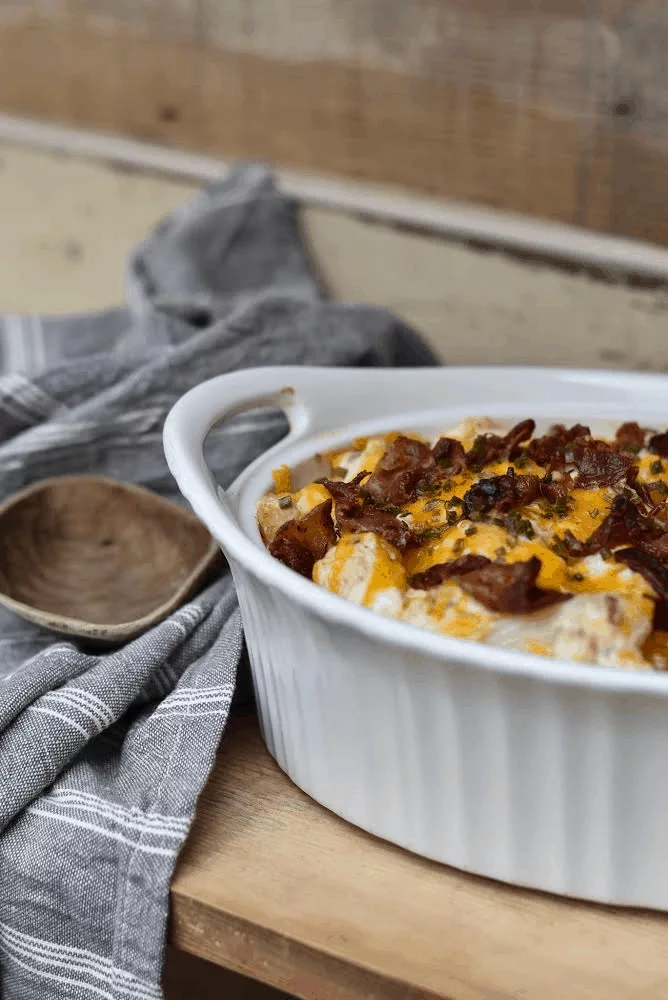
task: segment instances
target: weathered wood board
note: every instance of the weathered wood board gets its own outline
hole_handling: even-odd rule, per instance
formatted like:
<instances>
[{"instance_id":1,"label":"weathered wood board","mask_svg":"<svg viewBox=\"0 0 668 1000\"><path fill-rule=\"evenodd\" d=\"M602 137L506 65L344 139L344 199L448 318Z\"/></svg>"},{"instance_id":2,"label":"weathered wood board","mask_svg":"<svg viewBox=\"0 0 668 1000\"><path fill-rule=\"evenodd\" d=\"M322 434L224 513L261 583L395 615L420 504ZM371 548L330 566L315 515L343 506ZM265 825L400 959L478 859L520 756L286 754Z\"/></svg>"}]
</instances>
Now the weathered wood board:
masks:
<instances>
[{"instance_id":1,"label":"weathered wood board","mask_svg":"<svg viewBox=\"0 0 668 1000\"><path fill-rule=\"evenodd\" d=\"M106 130L230 157L260 157L282 165L388 184L664 243L668 240L668 5L659 0L348 0L6 0L0 7L0 110Z\"/></svg>"},{"instance_id":2,"label":"weathered wood board","mask_svg":"<svg viewBox=\"0 0 668 1000\"><path fill-rule=\"evenodd\" d=\"M367 835L311 801L279 770L261 743L254 718L230 726L223 737L221 753L200 801L196 820L177 867L172 890L172 943L184 950L308 1000L573 1000L664 1000L668 994L668 915L595 906L517 889L467 875L423 859Z\"/></svg>"}]
</instances>

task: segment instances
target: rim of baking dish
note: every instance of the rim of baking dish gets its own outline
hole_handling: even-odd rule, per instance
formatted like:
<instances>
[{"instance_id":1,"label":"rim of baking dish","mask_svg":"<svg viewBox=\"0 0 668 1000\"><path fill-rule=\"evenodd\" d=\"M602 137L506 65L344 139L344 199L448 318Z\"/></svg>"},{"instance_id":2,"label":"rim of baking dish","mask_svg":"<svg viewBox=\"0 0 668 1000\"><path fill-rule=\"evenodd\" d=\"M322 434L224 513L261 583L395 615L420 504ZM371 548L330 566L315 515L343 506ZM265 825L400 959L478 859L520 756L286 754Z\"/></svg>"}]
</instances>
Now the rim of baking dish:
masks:
<instances>
[{"instance_id":1,"label":"rim of baking dish","mask_svg":"<svg viewBox=\"0 0 668 1000\"><path fill-rule=\"evenodd\" d=\"M329 592L291 570L270 554L262 544L248 534L221 496L222 488L202 489L202 481L185 484L179 481L179 487L197 514L227 554L260 582L278 590L322 619L358 631L382 645L389 645L441 660L453 660L474 669L573 687L631 694L648 694L668 698L668 672L591 664L547 657L436 633L377 613ZM244 502L244 494L248 489L256 501L261 494L256 487L263 480L269 485L278 458L298 462L376 427L389 426L392 418L385 417L381 420L366 419L329 431L303 435L291 433L249 465L237 478L226 493ZM523 371L589 377L610 376L647 385L662 377L655 374L528 368ZM165 426L165 450L170 467L175 473L173 455L180 406L187 403L202 386L197 386L182 397L172 410ZM411 411L408 424L406 414L398 413L395 418L407 429L422 422L426 424L438 413L465 415L462 406L435 408L431 406L422 411ZM567 416L568 410L573 410L572 418L592 418L592 406L570 402L567 406L554 405L554 409ZM522 401L490 407L490 416L509 417L522 409ZM656 416L656 407L639 405L629 415L629 407L623 407L627 418ZM472 417L480 405L472 401L466 413ZM519 368L499 366L497 372L519 372ZM424 370L407 369L406 374L414 377ZM540 410L534 401L525 405ZM617 418L601 416L600 422ZM208 381L221 382L226 375ZM668 378L664 377L663 387L668 388ZM605 407L610 412L616 408L613 404ZM476 372L490 371L481 367Z\"/></svg>"}]
</instances>

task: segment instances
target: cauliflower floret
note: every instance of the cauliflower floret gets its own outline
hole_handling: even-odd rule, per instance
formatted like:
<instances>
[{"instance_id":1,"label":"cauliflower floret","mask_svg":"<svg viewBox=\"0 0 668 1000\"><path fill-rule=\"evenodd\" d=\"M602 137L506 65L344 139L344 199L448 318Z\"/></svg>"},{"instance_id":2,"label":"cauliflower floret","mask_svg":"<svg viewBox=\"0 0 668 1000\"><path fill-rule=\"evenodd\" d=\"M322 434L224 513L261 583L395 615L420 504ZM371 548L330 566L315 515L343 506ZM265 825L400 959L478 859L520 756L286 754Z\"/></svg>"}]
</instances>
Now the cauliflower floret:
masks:
<instances>
[{"instance_id":1,"label":"cauliflower floret","mask_svg":"<svg viewBox=\"0 0 668 1000\"><path fill-rule=\"evenodd\" d=\"M336 545L330 549L324 558L315 564L313 578L316 583L335 593L356 603L393 617L399 617L406 585L406 574L397 549L376 534L366 532L344 535Z\"/></svg>"},{"instance_id":2,"label":"cauliflower floret","mask_svg":"<svg viewBox=\"0 0 668 1000\"><path fill-rule=\"evenodd\" d=\"M653 604L651 600L639 601L637 597L630 599L622 595L592 592L579 594L562 604L531 615L501 617L496 621L487 638L488 642L501 646L577 662L626 667L647 667L641 648L651 631Z\"/></svg>"},{"instance_id":3,"label":"cauliflower floret","mask_svg":"<svg viewBox=\"0 0 668 1000\"><path fill-rule=\"evenodd\" d=\"M295 517L297 513L290 494L284 494L280 496L273 494L267 494L258 501L256 509L257 520L261 535L266 545L270 544L281 526Z\"/></svg>"},{"instance_id":4,"label":"cauliflower floret","mask_svg":"<svg viewBox=\"0 0 668 1000\"><path fill-rule=\"evenodd\" d=\"M284 493L280 495L268 494L260 498L257 505L256 514L262 537L266 545L270 544L281 526L294 518L303 516L330 498L330 494L325 487L313 482L295 493Z\"/></svg>"},{"instance_id":5,"label":"cauliflower floret","mask_svg":"<svg viewBox=\"0 0 668 1000\"><path fill-rule=\"evenodd\" d=\"M456 426L438 434L432 440L432 445L442 437L454 438L461 441L466 451L471 448L476 437L485 434L495 434L502 436L508 432L508 428L492 418L486 417L479 418L468 418L463 420Z\"/></svg>"},{"instance_id":6,"label":"cauliflower floret","mask_svg":"<svg viewBox=\"0 0 668 1000\"><path fill-rule=\"evenodd\" d=\"M387 441L382 437L372 437L361 443L361 447L338 453L334 456L334 468L343 470L344 474L342 478L346 482L352 481L358 473L364 470L373 472L384 453L387 447Z\"/></svg>"},{"instance_id":7,"label":"cauliflower floret","mask_svg":"<svg viewBox=\"0 0 668 1000\"><path fill-rule=\"evenodd\" d=\"M427 591L409 589L404 600L400 616L401 620L416 626L460 638L465 638L484 642L498 615L487 609L461 589L454 580L448 580L438 587Z\"/></svg>"}]
</instances>

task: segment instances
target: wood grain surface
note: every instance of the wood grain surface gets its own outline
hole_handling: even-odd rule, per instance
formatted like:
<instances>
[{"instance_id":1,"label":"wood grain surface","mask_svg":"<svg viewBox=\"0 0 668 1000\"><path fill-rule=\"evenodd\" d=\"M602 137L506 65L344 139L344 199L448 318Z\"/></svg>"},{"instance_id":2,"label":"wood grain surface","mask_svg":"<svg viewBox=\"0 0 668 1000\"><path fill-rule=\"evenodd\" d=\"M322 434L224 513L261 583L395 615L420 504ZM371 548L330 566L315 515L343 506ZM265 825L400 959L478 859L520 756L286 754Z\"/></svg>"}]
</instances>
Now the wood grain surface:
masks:
<instances>
[{"instance_id":1,"label":"wood grain surface","mask_svg":"<svg viewBox=\"0 0 668 1000\"><path fill-rule=\"evenodd\" d=\"M3 110L102 129L230 157L259 157L285 165L395 185L665 243L668 239L668 7L660 0L542 0L541 4L518 0L310 0L161 0L67 0L26 4L8 0L0 18L0 105Z\"/></svg>"},{"instance_id":2,"label":"wood grain surface","mask_svg":"<svg viewBox=\"0 0 668 1000\"><path fill-rule=\"evenodd\" d=\"M228 729L215 769L202 797L192 833L181 856L173 884L172 942L179 948L310 1000L340 1000L365 997L410 1000L430 996L458 1000L664 1000L668 993L668 916L600 907L516 889L439 866L369 836L332 815L300 792L274 763L262 745L255 720L245 718Z\"/></svg>"},{"instance_id":3,"label":"wood grain surface","mask_svg":"<svg viewBox=\"0 0 668 1000\"><path fill-rule=\"evenodd\" d=\"M141 487L98 476L61 476L38 482L9 498L0 508L0 602L18 614L52 630L104 642L120 642L156 623L185 601L220 558L219 547L192 513Z\"/></svg>"}]
</instances>

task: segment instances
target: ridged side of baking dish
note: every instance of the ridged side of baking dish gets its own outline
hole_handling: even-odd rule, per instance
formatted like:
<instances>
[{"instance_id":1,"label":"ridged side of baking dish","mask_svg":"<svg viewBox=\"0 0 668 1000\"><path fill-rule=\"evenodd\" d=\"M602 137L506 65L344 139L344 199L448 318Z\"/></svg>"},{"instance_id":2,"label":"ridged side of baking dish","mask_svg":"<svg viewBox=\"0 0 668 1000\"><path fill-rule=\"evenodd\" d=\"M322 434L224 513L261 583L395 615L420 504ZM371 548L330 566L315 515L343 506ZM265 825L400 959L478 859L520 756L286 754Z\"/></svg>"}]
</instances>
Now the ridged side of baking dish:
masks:
<instances>
[{"instance_id":1,"label":"ridged side of baking dish","mask_svg":"<svg viewBox=\"0 0 668 1000\"><path fill-rule=\"evenodd\" d=\"M239 593L263 735L271 754L298 786L329 809L370 832L433 859L503 881L597 901L668 909L668 677L649 671L627 671L562 663L435 635L381 617L328 594L284 568L259 547L253 503L269 483L270 468L280 460L303 459L331 440L324 428L336 429L331 390L323 426L310 417L315 391L328 396L323 380L343 379L343 373L280 369L220 378L199 388L166 429L166 452L181 489L227 553ZM631 420L641 413L660 413L668 380L600 373L572 373L529 370L532 380L519 399L521 369L443 369L442 386L449 396L466 398L469 416L497 412L507 403L520 416L533 416L551 390L556 407L574 413L581 392L583 417L600 406ZM200 455L204 435L220 413L238 412L243 401L282 401L292 421L292 440L278 446L243 475L227 497L213 483ZM425 407L434 402L435 375L409 371L413 394ZM386 381L382 388L385 409L406 412L398 381L391 404ZM350 393L344 402L348 418L355 419Z\"/></svg>"},{"instance_id":2,"label":"ridged side of baking dish","mask_svg":"<svg viewBox=\"0 0 668 1000\"><path fill-rule=\"evenodd\" d=\"M554 685L537 676L513 677L472 670L469 664L389 647L370 658L368 640L345 626L332 627L237 567L233 567L245 625L264 739L277 762L304 791L336 813L368 831L435 860L505 881L589 899L665 908L668 900L668 780L667 704L652 695L587 691L569 684Z\"/></svg>"}]
</instances>

